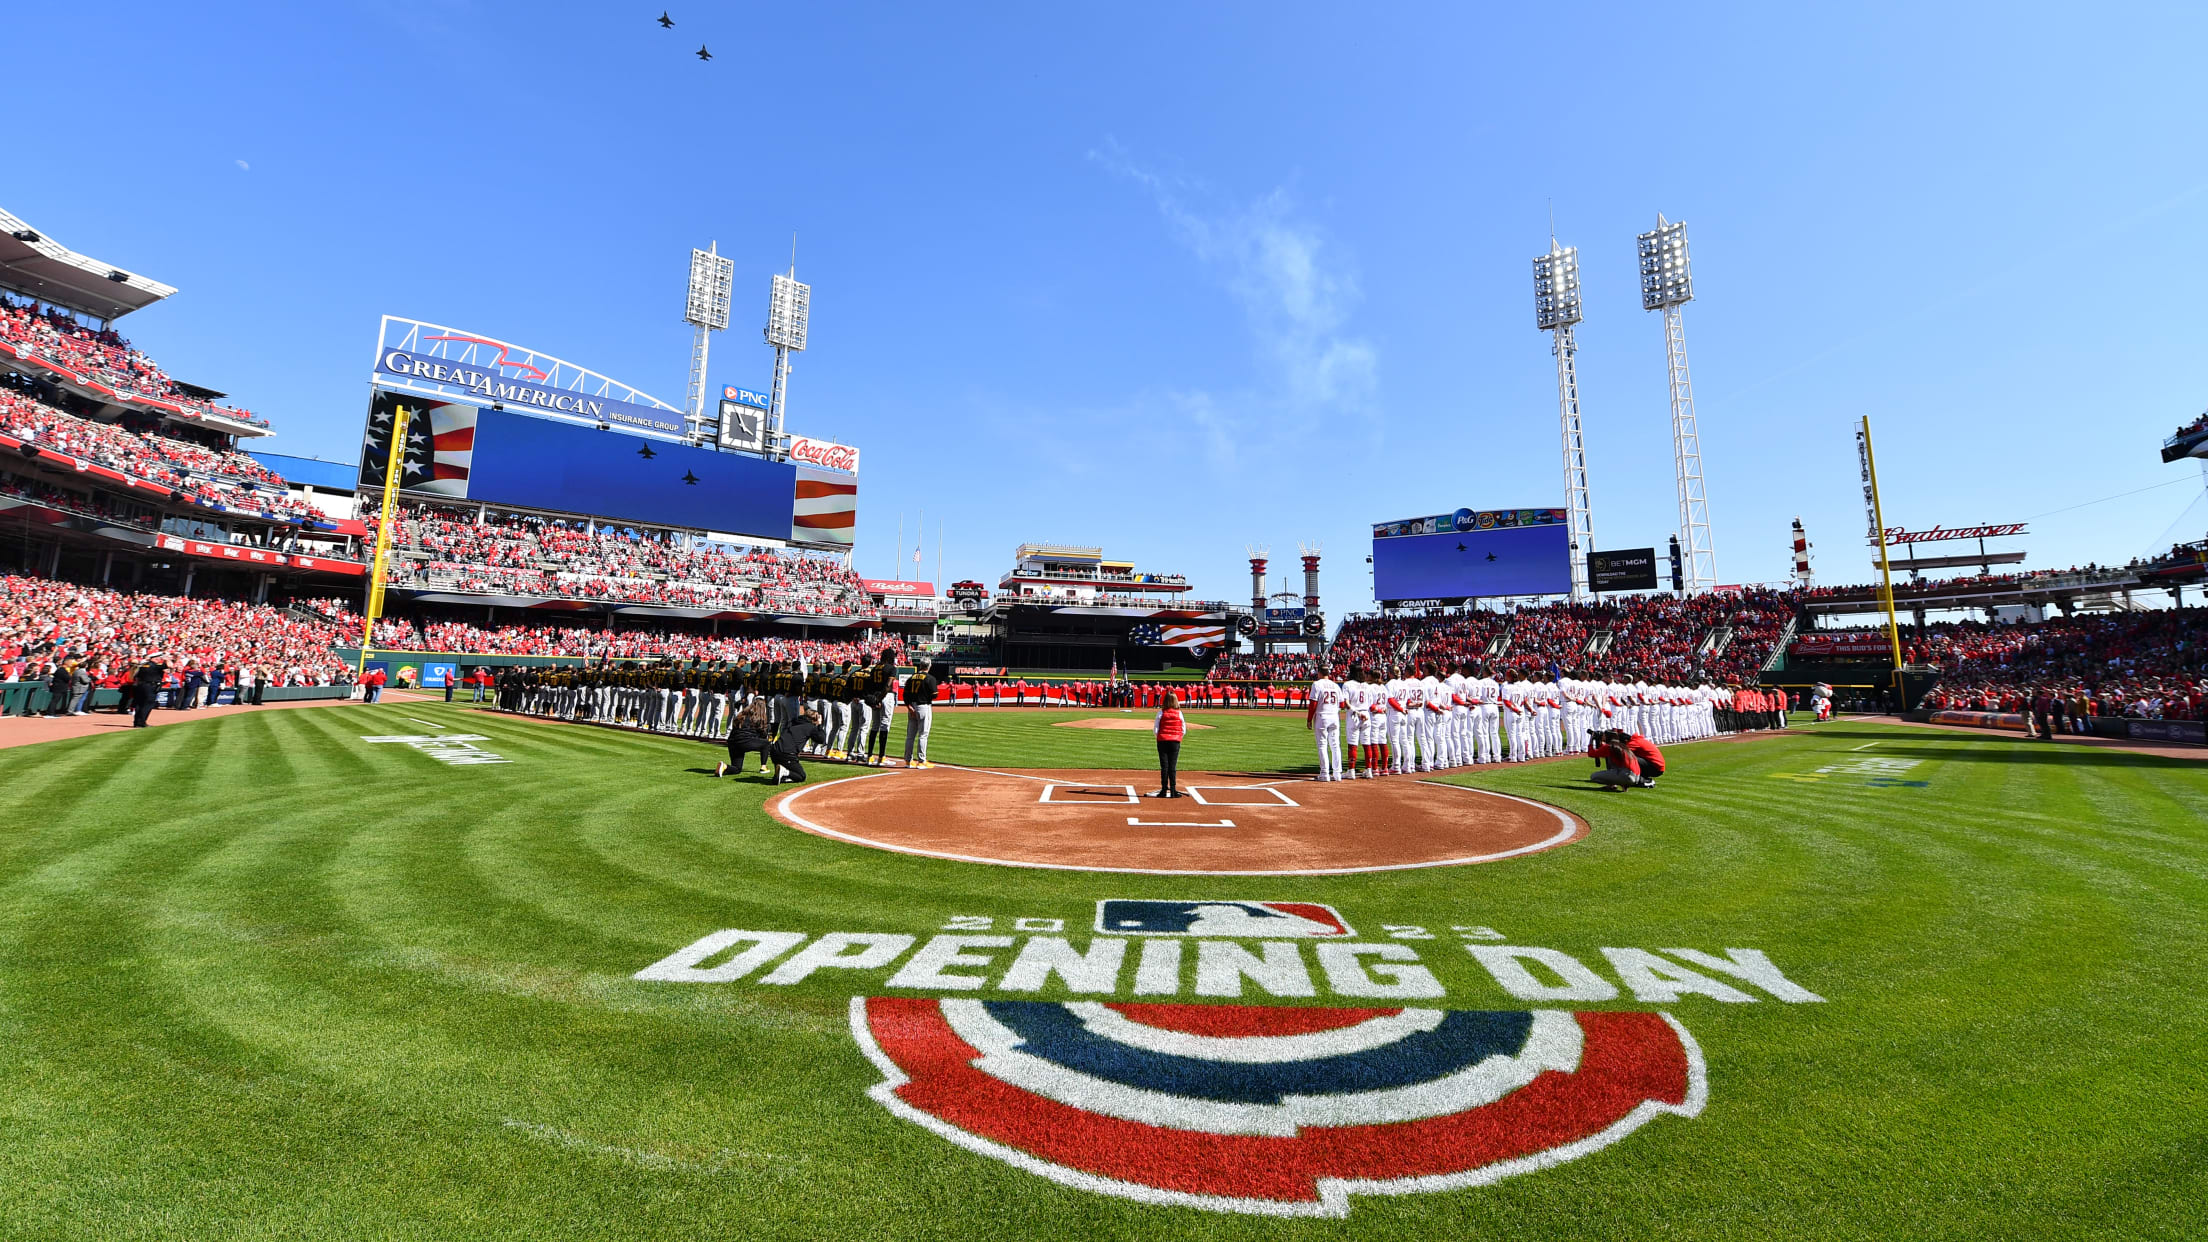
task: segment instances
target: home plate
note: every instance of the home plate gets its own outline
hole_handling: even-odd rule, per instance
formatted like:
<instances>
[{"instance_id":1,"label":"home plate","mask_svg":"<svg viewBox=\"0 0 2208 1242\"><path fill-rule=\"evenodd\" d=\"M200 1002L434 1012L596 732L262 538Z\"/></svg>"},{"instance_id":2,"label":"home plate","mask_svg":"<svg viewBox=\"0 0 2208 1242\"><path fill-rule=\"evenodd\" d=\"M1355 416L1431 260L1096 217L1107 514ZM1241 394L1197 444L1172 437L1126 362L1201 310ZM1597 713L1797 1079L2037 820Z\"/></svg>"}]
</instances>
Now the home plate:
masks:
<instances>
[{"instance_id":1,"label":"home plate","mask_svg":"<svg viewBox=\"0 0 2208 1242\"><path fill-rule=\"evenodd\" d=\"M1148 827L1213 827L1230 828L1235 827L1234 821L1227 819L1216 821L1143 821L1130 816L1126 821L1129 826Z\"/></svg>"}]
</instances>

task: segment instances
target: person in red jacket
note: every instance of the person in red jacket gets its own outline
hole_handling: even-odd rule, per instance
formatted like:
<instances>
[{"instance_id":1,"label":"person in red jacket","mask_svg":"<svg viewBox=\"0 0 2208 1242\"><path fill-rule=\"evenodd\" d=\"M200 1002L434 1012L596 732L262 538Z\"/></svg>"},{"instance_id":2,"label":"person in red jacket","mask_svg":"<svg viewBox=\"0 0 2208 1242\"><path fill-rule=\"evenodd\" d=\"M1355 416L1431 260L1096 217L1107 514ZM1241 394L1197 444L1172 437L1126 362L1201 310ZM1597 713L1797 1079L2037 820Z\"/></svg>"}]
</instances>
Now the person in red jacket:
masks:
<instances>
[{"instance_id":1,"label":"person in red jacket","mask_svg":"<svg viewBox=\"0 0 2208 1242\"><path fill-rule=\"evenodd\" d=\"M1160 789L1151 796L1159 798L1179 798L1185 796L1177 789L1177 762L1186 727L1177 694L1165 692L1153 726L1159 759L1161 782Z\"/></svg>"},{"instance_id":2,"label":"person in red jacket","mask_svg":"<svg viewBox=\"0 0 2208 1242\"><path fill-rule=\"evenodd\" d=\"M1653 788L1657 778L1665 773L1665 764L1660 749L1645 736L1620 730L1598 731L1591 740L1589 756L1604 767L1591 774L1590 780L1614 791L1632 787Z\"/></svg>"}]
</instances>

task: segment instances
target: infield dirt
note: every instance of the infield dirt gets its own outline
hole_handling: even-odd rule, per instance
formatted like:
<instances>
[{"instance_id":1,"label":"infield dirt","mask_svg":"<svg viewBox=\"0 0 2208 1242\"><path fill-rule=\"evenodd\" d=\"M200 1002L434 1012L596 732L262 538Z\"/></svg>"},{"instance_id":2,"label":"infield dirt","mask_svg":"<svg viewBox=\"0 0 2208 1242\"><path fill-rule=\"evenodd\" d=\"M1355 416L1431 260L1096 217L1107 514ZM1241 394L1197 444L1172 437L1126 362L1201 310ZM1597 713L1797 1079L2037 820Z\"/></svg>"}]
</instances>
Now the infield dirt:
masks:
<instances>
[{"instance_id":1,"label":"infield dirt","mask_svg":"<svg viewBox=\"0 0 2208 1242\"><path fill-rule=\"evenodd\" d=\"M1567 845L1587 835L1586 821L1555 808L1497 793L1403 777L1335 782L1244 773L1181 773L1180 785L1190 796L1168 800L1145 796L1154 779L1139 771L989 770L940 765L931 769L891 771L799 789L767 803L769 814L806 832L896 852L1022 867L1182 874L1308 875L1488 862Z\"/></svg>"}]
</instances>

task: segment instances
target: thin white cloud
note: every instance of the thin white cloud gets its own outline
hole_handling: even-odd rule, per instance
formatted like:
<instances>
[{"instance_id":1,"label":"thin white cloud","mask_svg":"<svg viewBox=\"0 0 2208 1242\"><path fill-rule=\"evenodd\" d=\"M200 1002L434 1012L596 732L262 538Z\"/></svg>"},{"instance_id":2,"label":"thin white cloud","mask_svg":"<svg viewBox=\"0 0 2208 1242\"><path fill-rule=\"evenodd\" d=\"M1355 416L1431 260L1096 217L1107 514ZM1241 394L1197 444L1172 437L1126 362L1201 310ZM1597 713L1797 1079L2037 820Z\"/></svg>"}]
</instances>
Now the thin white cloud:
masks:
<instances>
[{"instance_id":1,"label":"thin white cloud","mask_svg":"<svg viewBox=\"0 0 2208 1242\"><path fill-rule=\"evenodd\" d=\"M1353 271L1327 247L1321 228L1299 214L1290 191L1277 187L1246 205L1208 212L1190 204L1201 191L1136 165L1115 142L1088 155L1111 172L1145 187L1177 239L1214 272L1242 307L1257 351L1269 368L1270 398L1297 413L1342 412L1370 414L1377 385L1379 356L1370 341L1345 331L1361 295ZM1216 403L1205 397L1210 415L1225 419Z\"/></svg>"},{"instance_id":2,"label":"thin white cloud","mask_svg":"<svg viewBox=\"0 0 2208 1242\"><path fill-rule=\"evenodd\" d=\"M236 159L233 163L242 171L250 171L250 165L245 159Z\"/></svg>"}]
</instances>

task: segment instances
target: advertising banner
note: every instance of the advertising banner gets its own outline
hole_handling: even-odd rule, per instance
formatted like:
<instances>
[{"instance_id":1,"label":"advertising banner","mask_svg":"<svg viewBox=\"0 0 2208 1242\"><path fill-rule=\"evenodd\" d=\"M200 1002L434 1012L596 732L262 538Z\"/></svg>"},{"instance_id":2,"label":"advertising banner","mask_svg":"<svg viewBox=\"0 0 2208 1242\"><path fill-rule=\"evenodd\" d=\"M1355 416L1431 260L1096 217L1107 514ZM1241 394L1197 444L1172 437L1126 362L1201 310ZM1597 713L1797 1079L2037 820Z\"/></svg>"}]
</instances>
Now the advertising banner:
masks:
<instances>
[{"instance_id":1,"label":"advertising banner","mask_svg":"<svg viewBox=\"0 0 2208 1242\"><path fill-rule=\"evenodd\" d=\"M2128 736L2134 740L2152 740L2204 744L2208 744L2208 724L2199 721L2127 719L2125 723Z\"/></svg>"},{"instance_id":2,"label":"advertising banner","mask_svg":"<svg viewBox=\"0 0 2208 1242\"><path fill-rule=\"evenodd\" d=\"M1929 718L1932 723L1969 726L2025 732L2029 732L2029 725L2024 715L2012 713L1954 710L1932 711Z\"/></svg>"},{"instance_id":3,"label":"advertising banner","mask_svg":"<svg viewBox=\"0 0 2208 1242\"><path fill-rule=\"evenodd\" d=\"M841 471L856 474L859 469L859 449L842 444L800 436L791 437L788 455L790 462L822 469Z\"/></svg>"},{"instance_id":4,"label":"advertising banner","mask_svg":"<svg viewBox=\"0 0 2208 1242\"><path fill-rule=\"evenodd\" d=\"M862 590L869 594L892 597L934 598L936 586L931 582L896 580L861 579Z\"/></svg>"},{"instance_id":5,"label":"advertising banner","mask_svg":"<svg viewBox=\"0 0 2208 1242\"><path fill-rule=\"evenodd\" d=\"M583 392L550 387L534 381L500 374L506 367L470 365L417 354L404 349L391 348L378 352L375 373L415 385L429 384L453 391L455 397L463 396L550 413L678 435L686 432L682 412Z\"/></svg>"},{"instance_id":6,"label":"advertising banner","mask_svg":"<svg viewBox=\"0 0 2208 1242\"><path fill-rule=\"evenodd\" d=\"M1596 592L1613 591L1655 590L1658 586L1655 548L1646 548L1590 552L1588 560L1589 588Z\"/></svg>"}]
</instances>

